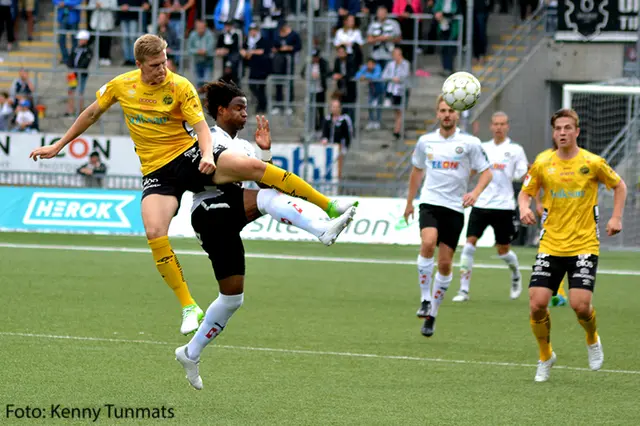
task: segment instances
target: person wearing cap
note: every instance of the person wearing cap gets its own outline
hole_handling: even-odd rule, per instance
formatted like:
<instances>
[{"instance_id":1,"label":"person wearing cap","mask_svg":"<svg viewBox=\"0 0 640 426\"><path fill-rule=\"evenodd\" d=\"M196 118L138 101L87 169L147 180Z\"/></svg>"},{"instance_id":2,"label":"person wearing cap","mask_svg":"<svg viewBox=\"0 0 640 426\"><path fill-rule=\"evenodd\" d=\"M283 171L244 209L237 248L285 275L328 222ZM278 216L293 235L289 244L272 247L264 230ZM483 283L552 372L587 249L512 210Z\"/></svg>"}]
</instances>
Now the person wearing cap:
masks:
<instances>
[{"instance_id":1,"label":"person wearing cap","mask_svg":"<svg viewBox=\"0 0 640 426\"><path fill-rule=\"evenodd\" d=\"M258 24L254 23L250 24L249 34L243 44L243 49L241 49L240 54L244 59L245 63L249 70L249 87L257 102L256 113L261 114L265 113L267 109L266 85L266 80L271 71L271 65L270 50L271 44L269 40L262 35Z\"/></svg>"},{"instance_id":2,"label":"person wearing cap","mask_svg":"<svg viewBox=\"0 0 640 426\"><path fill-rule=\"evenodd\" d=\"M229 20L224 23L223 31L218 36L216 47L216 56L221 57L223 65L230 61L235 74L238 75L240 60L241 34L235 28L233 21Z\"/></svg>"},{"instance_id":3,"label":"person wearing cap","mask_svg":"<svg viewBox=\"0 0 640 426\"><path fill-rule=\"evenodd\" d=\"M196 88L199 88L211 80L213 71L213 59L212 54L214 46L214 37L212 32L208 29L204 20L197 20L195 26L195 30L190 33L187 41L188 51L193 59L196 77Z\"/></svg>"},{"instance_id":4,"label":"person wearing cap","mask_svg":"<svg viewBox=\"0 0 640 426\"><path fill-rule=\"evenodd\" d=\"M95 151L89 155L89 161L77 169L77 173L84 176L85 186L91 188L99 188L103 186L103 180L107 172L107 168L105 164L101 162L99 152Z\"/></svg>"},{"instance_id":5,"label":"person wearing cap","mask_svg":"<svg viewBox=\"0 0 640 426\"><path fill-rule=\"evenodd\" d=\"M73 48L67 62L69 70L68 79L69 84L67 108L65 116L74 116L74 98L78 96L79 106L78 112L84 109L83 95L88 77L87 71L77 71L87 69L93 57L93 51L89 45L89 41L91 37L90 33L86 30L80 30L76 36L78 44Z\"/></svg>"},{"instance_id":6,"label":"person wearing cap","mask_svg":"<svg viewBox=\"0 0 640 426\"><path fill-rule=\"evenodd\" d=\"M16 109L15 126L13 130L19 132L27 132L31 130L35 122L35 116L31 110L31 102L27 99L20 101Z\"/></svg>"}]
</instances>

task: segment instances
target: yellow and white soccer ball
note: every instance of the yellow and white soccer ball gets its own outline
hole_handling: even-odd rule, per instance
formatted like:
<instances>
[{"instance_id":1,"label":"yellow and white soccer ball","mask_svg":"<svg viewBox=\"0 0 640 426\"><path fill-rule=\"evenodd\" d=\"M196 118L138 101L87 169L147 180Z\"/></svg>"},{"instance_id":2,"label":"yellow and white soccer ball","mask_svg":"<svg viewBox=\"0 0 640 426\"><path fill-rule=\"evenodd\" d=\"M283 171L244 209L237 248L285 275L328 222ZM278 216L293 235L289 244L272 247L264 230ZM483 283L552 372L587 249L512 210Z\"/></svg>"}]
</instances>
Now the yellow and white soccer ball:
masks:
<instances>
[{"instance_id":1,"label":"yellow and white soccer ball","mask_svg":"<svg viewBox=\"0 0 640 426\"><path fill-rule=\"evenodd\" d=\"M481 85L478 79L470 73L464 72L456 72L448 77L445 81L442 88L442 93L444 101L453 109L459 111L469 110L476 104L480 97L481 91Z\"/></svg>"}]
</instances>

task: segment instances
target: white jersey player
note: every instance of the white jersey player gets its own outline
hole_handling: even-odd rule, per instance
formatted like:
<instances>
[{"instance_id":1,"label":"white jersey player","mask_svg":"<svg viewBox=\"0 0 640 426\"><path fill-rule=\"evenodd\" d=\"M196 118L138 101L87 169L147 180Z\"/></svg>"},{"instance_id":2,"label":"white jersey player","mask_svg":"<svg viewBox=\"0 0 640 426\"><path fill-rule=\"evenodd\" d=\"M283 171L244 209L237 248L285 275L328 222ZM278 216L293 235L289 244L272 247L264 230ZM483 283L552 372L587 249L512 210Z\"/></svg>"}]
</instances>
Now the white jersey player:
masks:
<instances>
[{"instance_id":1,"label":"white jersey player","mask_svg":"<svg viewBox=\"0 0 640 426\"><path fill-rule=\"evenodd\" d=\"M513 188L513 180L519 180L527 173L528 164L524 149L519 145L512 142L508 135L509 128L508 117L504 112L495 112L491 120L491 128L494 138L490 141L482 144L484 150L487 154L490 162L493 174L493 180L478 199L470 214L467 230L467 241L462 251L460 269L460 289L453 302L463 302L469 300L469 288L474 255L477 242L488 226L492 226L495 236L495 244L499 256L510 268L512 277L511 282L510 295L511 299L516 299L520 296L522 289L522 280L517 255L510 249L510 245L517 232L517 219L515 213L515 198Z\"/></svg>"},{"instance_id":2,"label":"white jersey player","mask_svg":"<svg viewBox=\"0 0 640 426\"><path fill-rule=\"evenodd\" d=\"M421 290L421 304L416 316L426 319L421 331L427 338L435 332L435 319L438 313L439 307L452 280L452 261L464 224L464 207L474 205L480 195L492 179L489 162L478 138L461 132L457 127L458 113L450 107L439 97L437 103L437 118L441 125L437 131L424 135L418 140L412 159L413 167L410 178L407 203L404 216L406 221L414 212L413 201L426 173L419 200L419 220L421 236L421 247L417 262L419 283ZM480 173L479 182L472 191L467 193L470 174L473 169ZM438 268L435 279L433 298L431 292L431 282L434 264L434 256L436 245L438 245Z\"/></svg>"}]
</instances>

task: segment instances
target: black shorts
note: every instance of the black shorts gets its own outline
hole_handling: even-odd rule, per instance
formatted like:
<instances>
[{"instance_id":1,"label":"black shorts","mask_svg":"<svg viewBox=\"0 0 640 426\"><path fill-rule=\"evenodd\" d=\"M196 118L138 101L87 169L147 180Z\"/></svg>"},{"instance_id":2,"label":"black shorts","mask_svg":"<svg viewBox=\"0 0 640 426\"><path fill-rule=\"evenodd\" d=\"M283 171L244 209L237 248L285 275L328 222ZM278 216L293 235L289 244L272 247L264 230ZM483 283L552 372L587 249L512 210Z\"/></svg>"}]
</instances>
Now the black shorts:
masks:
<instances>
[{"instance_id":1,"label":"black shorts","mask_svg":"<svg viewBox=\"0 0 640 426\"><path fill-rule=\"evenodd\" d=\"M193 146L188 149L161 168L142 177L142 185L143 188L142 199L151 194L171 195L176 197L179 204L185 191L199 192L203 191L205 186L212 186L213 175L207 175L200 172L198 168L202 157L197 141ZM217 163L219 156L227 148L218 146L214 150L214 161Z\"/></svg>"},{"instance_id":2,"label":"black shorts","mask_svg":"<svg viewBox=\"0 0 640 426\"><path fill-rule=\"evenodd\" d=\"M494 231L496 244L507 245L511 243L517 234L515 211L511 210L485 209L473 207L470 214L467 231L467 237L474 237L481 238L488 225L492 227Z\"/></svg>"},{"instance_id":3,"label":"black shorts","mask_svg":"<svg viewBox=\"0 0 640 426\"><path fill-rule=\"evenodd\" d=\"M218 194L212 194L211 198L204 199L193 211L191 217L192 226L203 249L207 253L218 281L236 275L245 275L245 264L244 249L240 234L244 226L248 223L245 212L244 205L243 189L234 183L217 186Z\"/></svg>"},{"instance_id":4,"label":"black shorts","mask_svg":"<svg viewBox=\"0 0 640 426\"><path fill-rule=\"evenodd\" d=\"M565 257L554 256L543 253L538 253L534 264L530 281L529 287L543 287L551 289L555 295L565 274L567 274L569 289L574 288L578 288L594 292L598 262L598 255L584 254L575 256Z\"/></svg>"},{"instance_id":5,"label":"black shorts","mask_svg":"<svg viewBox=\"0 0 640 426\"><path fill-rule=\"evenodd\" d=\"M429 228L436 228L438 233L438 244L443 243L455 250L458 245L461 233L464 226L464 214L445 207L427 204L420 204L419 209L419 221L420 229Z\"/></svg>"}]
</instances>

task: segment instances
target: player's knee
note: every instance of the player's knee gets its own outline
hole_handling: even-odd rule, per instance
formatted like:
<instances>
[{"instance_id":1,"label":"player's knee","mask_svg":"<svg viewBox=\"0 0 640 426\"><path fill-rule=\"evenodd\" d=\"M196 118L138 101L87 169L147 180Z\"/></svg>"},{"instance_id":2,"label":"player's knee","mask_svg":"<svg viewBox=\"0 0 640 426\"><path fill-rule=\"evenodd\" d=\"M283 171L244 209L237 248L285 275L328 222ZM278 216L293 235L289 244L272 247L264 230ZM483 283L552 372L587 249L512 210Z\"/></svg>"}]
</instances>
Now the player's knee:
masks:
<instances>
[{"instance_id":1,"label":"player's knee","mask_svg":"<svg viewBox=\"0 0 640 426\"><path fill-rule=\"evenodd\" d=\"M548 302L538 297L536 298L532 297L529 304L530 306L530 313L531 317L535 320L542 320L546 315Z\"/></svg>"},{"instance_id":2,"label":"player's knee","mask_svg":"<svg viewBox=\"0 0 640 426\"><path fill-rule=\"evenodd\" d=\"M434 256L435 252L435 242L432 243L428 241L423 241L421 244L420 254L424 257L427 258L431 258Z\"/></svg>"},{"instance_id":3,"label":"player's knee","mask_svg":"<svg viewBox=\"0 0 640 426\"><path fill-rule=\"evenodd\" d=\"M145 227L145 232L148 240L152 240L158 238L163 237L168 235L168 232L165 227L152 225L150 226Z\"/></svg>"},{"instance_id":4,"label":"player's knee","mask_svg":"<svg viewBox=\"0 0 640 426\"><path fill-rule=\"evenodd\" d=\"M452 260L439 260L438 263L438 271L441 275L448 276L451 274L452 270Z\"/></svg>"},{"instance_id":5,"label":"player's knee","mask_svg":"<svg viewBox=\"0 0 640 426\"><path fill-rule=\"evenodd\" d=\"M578 300L570 299L570 304L572 308L576 314L579 318L586 318L590 316L591 310L591 305L589 301L585 300Z\"/></svg>"},{"instance_id":6,"label":"player's knee","mask_svg":"<svg viewBox=\"0 0 640 426\"><path fill-rule=\"evenodd\" d=\"M257 159L253 158L247 158L247 160L243 166L245 170L244 171L248 177L252 180L257 181L261 180L264 175L266 168L266 163Z\"/></svg>"},{"instance_id":7,"label":"player's knee","mask_svg":"<svg viewBox=\"0 0 640 426\"><path fill-rule=\"evenodd\" d=\"M508 245L503 245L497 244L496 246L498 254L498 255L502 256L506 255L509 251L510 250L510 246Z\"/></svg>"}]
</instances>

